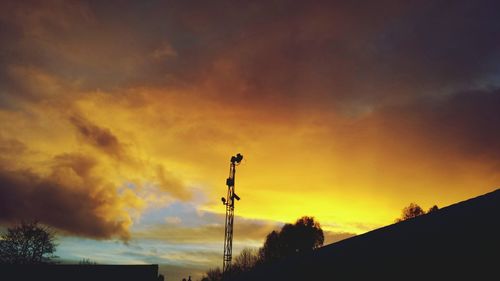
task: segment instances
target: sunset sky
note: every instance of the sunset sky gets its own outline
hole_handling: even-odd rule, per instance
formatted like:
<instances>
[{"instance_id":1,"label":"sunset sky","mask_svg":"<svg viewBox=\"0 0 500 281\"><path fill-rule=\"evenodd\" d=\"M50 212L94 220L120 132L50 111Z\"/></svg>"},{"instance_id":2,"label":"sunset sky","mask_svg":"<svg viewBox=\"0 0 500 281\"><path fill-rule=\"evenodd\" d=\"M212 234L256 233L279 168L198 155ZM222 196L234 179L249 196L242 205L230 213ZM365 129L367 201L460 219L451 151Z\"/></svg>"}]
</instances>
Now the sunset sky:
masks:
<instances>
[{"instance_id":1,"label":"sunset sky","mask_svg":"<svg viewBox=\"0 0 500 281\"><path fill-rule=\"evenodd\" d=\"M85 258L101 263L157 263L169 281L190 275L198 278L205 269L222 265L225 210L219 199L225 195L230 156L241 153L246 157L237 168L236 191L242 199L236 205L234 253L245 247L260 247L267 233L304 215L314 216L322 224L328 243L393 223L403 207L414 201L426 209L435 204L441 207L494 190L500 182L500 5L497 1L4 1L0 5L0 230L21 220L34 219L53 227L58 233L58 255L63 261L77 262Z\"/></svg>"}]
</instances>

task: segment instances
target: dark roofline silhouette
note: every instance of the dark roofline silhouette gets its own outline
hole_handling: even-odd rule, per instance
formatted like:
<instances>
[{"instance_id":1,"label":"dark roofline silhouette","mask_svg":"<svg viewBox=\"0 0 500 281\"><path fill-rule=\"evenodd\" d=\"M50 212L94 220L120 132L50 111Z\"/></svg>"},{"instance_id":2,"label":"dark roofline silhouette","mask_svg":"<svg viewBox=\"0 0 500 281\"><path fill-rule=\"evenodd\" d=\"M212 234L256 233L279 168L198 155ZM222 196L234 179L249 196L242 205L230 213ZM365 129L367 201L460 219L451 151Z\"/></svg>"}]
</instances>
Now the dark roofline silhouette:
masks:
<instances>
[{"instance_id":1,"label":"dark roofline silhouette","mask_svg":"<svg viewBox=\"0 0 500 281\"><path fill-rule=\"evenodd\" d=\"M39 280L62 281L110 281L114 280L119 281L160 281L158 273L158 265L80 265L58 264L41 264L37 265L0 265L0 280L31 281Z\"/></svg>"},{"instance_id":2,"label":"dark roofline silhouette","mask_svg":"<svg viewBox=\"0 0 500 281\"><path fill-rule=\"evenodd\" d=\"M312 280L316 279L357 280L415 280L444 278L445 280L469 278L471 280L484 280L498 275L497 269L500 252L500 219L500 188L492 192L445 207L435 212L390 225L328 245L305 255L288 259L273 265L263 266L244 276L240 276L238 280Z\"/></svg>"}]
</instances>

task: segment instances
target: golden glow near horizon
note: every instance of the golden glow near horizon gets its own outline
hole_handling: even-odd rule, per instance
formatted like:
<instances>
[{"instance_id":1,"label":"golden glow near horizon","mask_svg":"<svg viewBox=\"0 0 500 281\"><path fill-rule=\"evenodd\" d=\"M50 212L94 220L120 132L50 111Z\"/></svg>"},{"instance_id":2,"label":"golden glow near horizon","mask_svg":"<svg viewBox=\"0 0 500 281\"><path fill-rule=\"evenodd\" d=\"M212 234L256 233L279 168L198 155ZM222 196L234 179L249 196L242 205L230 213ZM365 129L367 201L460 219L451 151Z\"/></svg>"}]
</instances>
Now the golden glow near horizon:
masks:
<instances>
[{"instance_id":1,"label":"golden glow near horizon","mask_svg":"<svg viewBox=\"0 0 500 281\"><path fill-rule=\"evenodd\" d=\"M237 170L237 193L244 199L237 205L237 215L248 218L284 222L290 222L303 215L313 215L330 231L360 233L392 222L406 203L416 202L427 208L434 204L442 206L491 190L497 178L488 176L478 163L464 161L457 167L453 156L437 159L413 146L411 141L403 143L386 143L393 133L362 128L373 121L371 115L357 117L356 125L344 124L352 121L350 117L332 116L328 113L302 118L301 112L288 113L296 119L291 124L270 112L266 123L258 119L261 112L240 112L238 108L232 110L211 101L178 99L167 91L140 89L118 97L110 93L98 92L82 93L79 98L68 101L63 112L56 106L48 103L26 110L27 114L3 116L12 119L2 125L3 136L14 136L34 153L20 154L15 164L44 174L48 166L39 164L70 151L96 156L99 163L94 172L117 186L129 181L141 185L152 183L159 185L160 189L131 193L132 209L138 211L177 200L192 200L195 188L205 194L205 201L198 206L201 210L223 213L218 198L225 192L224 180L228 171L229 157L236 152L243 152L246 158ZM119 140L120 148L103 150L80 134L70 120L72 116L79 116L88 123L108 131ZM136 97L143 98L143 105L130 106ZM159 169L166 173L163 177L159 175ZM34 115L36 122L28 122ZM130 216L139 218L140 213ZM57 98L57 103L66 103ZM478 186L473 191L469 186Z\"/></svg>"}]
</instances>

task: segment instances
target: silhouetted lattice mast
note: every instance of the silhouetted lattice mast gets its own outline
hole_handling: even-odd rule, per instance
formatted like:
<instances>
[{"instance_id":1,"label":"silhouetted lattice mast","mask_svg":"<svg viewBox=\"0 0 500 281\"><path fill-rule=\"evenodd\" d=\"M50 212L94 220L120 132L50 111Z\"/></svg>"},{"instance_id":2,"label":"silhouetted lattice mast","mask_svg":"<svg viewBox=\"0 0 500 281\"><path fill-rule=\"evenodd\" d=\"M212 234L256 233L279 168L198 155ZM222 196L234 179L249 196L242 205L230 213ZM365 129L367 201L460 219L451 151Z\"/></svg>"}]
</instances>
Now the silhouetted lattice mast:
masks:
<instances>
[{"instance_id":1,"label":"silhouetted lattice mast","mask_svg":"<svg viewBox=\"0 0 500 281\"><path fill-rule=\"evenodd\" d=\"M229 272L231 267L232 253L233 227L234 223L234 199L239 200L241 199L235 194L235 167L240 164L243 157L239 152L236 156L232 156L230 160L230 169L229 176L226 181L228 189L226 198L223 197L221 198L222 202L226 207L225 232L224 248L223 265L223 273Z\"/></svg>"}]
</instances>

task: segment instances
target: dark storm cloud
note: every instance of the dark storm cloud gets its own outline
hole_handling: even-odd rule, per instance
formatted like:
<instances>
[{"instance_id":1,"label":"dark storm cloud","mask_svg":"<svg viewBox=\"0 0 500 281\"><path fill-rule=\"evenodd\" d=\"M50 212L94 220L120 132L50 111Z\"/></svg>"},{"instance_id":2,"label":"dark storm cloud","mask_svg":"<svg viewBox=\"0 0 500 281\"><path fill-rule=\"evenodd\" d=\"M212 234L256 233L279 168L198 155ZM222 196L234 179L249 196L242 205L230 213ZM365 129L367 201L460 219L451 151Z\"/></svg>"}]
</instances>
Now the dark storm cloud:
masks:
<instances>
[{"instance_id":1,"label":"dark storm cloud","mask_svg":"<svg viewBox=\"0 0 500 281\"><path fill-rule=\"evenodd\" d=\"M474 161L490 167L494 170L500 166L500 132L497 127L500 122L500 89L495 89L486 90L466 91L445 97L431 98L423 98L413 103L404 105L386 107L372 113L359 120L359 125L370 128L376 128L382 133L377 136L368 136L377 140L375 141L386 154L394 153L398 147L411 153L418 152L411 157L416 161L422 157L430 157L425 161L450 161L458 163L464 163L468 161ZM411 155L404 152L400 155ZM411 151L408 147L412 147Z\"/></svg>"},{"instance_id":2,"label":"dark storm cloud","mask_svg":"<svg viewBox=\"0 0 500 281\"><path fill-rule=\"evenodd\" d=\"M51 0L47 1L3 1L0 13L0 76L0 98L4 106L17 100L37 101L41 99L44 88L27 88L26 81L31 79L30 75L17 76L12 73L12 68L32 68L67 82L75 82L81 90L93 90L98 89L107 90L130 85L144 84L138 82L147 80L151 83L158 79L150 75L159 72L157 60L158 56L153 56L164 43L164 39L158 34L143 31L149 28L138 29L134 27L143 26L138 19L127 27L120 17L116 17L116 8L108 14L101 13L99 9L93 9L88 2L71 2ZM161 73L158 77L165 76Z\"/></svg>"},{"instance_id":3,"label":"dark storm cloud","mask_svg":"<svg viewBox=\"0 0 500 281\"><path fill-rule=\"evenodd\" d=\"M50 174L43 176L28 170L7 170L3 165L0 171L0 222L5 223L14 223L23 220L31 220L35 219L68 233L75 235L101 239L115 237L125 239L129 238L128 228L130 224L130 218L124 209L124 205L135 209L133 198L120 195L117 189L103 179L91 176L90 172L97 162L90 157L77 154L64 154L54 158Z\"/></svg>"},{"instance_id":4,"label":"dark storm cloud","mask_svg":"<svg viewBox=\"0 0 500 281\"><path fill-rule=\"evenodd\" d=\"M441 94L465 87L473 87L485 81L485 77L498 71L500 43L498 39L500 24L495 12L499 5L493 1L422 1L403 4L399 1L370 2L334 1L297 2L285 1L248 2L244 1L218 1L214 2L172 2L157 4L159 8L153 15L162 18L161 13L168 10L164 26L152 19L139 27L145 29L148 23L162 30L177 56L166 62L164 72L187 84L203 85L210 92L224 96L227 102L242 103L275 104L328 105L341 103L352 104L376 104L411 99L416 96ZM140 11L148 10L151 5Z\"/></svg>"},{"instance_id":5,"label":"dark storm cloud","mask_svg":"<svg viewBox=\"0 0 500 281\"><path fill-rule=\"evenodd\" d=\"M201 87L204 95L224 96L227 103L256 103L262 105L289 105L298 104L315 106L376 104L423 95L433 95L458 88L474 86L498 71L500 22L497 18L498 1L419 1L403 3L399 1L356 2L348 1L150 1L144 2L130 1L40 2L35 1L18 4L9 3L10 11L2 13L2 40L3 70L13 64L34 65L67 80L78 80L81 87L107 89L131 86ZM3 85L20 84L2 73ZM18 91L13 86L3 92ZM19 36L19 30L26 36Z\"/></svg>"},{"instance_id":6,"label":"dark storm cloud","mask_svg":"<svg viewBox=\"0 0 500 281\"><path fill-rule=\"evenodd\" d=\"M118 159L122 159L124 156L124 150L121 144L118 139L109 129L100 127L92 123L88 120L82 117L78 116L73 116L69 118L70 122L74 125L77 130L83 141L95 147L101 151L109 155Z\"/></svg>"},{"instance_id":7,"label":"dark storm cloud","mask_svg":"<svg viewBox=\"0 0 500 281\"><path fill-rule=\"evenodd\" d=\"M481 82L483 75L493 73L499 70L499 47L500 23L495 12L500 7L498 1L419 1L410 5L403 16L395 18L378 34L377 39L373 42L376 49L374 64L378 65L379 74L374 72L376 80L386 77L380 81L390 86L390 79L397 84L406 84L423 92L434 93L453 86L460 87L474 87Z\"/></svg>"}]
</instances>

